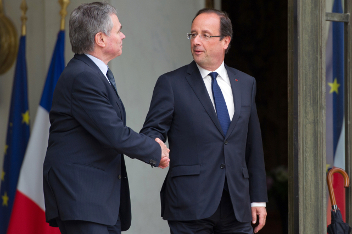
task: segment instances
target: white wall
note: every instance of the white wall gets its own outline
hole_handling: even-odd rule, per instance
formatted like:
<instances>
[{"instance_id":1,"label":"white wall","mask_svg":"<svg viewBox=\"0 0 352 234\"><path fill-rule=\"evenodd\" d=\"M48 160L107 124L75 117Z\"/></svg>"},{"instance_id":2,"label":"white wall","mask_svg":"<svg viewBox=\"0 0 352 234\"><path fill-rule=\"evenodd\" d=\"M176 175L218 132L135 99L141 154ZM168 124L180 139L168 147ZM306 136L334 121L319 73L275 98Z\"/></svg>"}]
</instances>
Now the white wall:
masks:
<instances>
[{"instance_id":1,"label":"white wall","mask_svg":"<svg viewBox=\"0 0 352 234\"><path fill-rule=\"evenodd\" d=\"M111 4L117 8L119 19L123 26L123 32L126 36L123 42L123 54L108 64L114 73L119 93L127 110L127 125L136 131L141 129L150 104L153 88L157 79L161 74L175 69L192 61L189 42L186 38L186 33L190 31L191 22L196 12L205 5L205 0L110 0ZM32 128L44 83L60 25L59 5L57 1L32 0L27 2L28 6L27 39L27 59L29 104ZM168 233L167 222L161 219L160 212L159 191L168 169L152 168L148 165L136 160L128 159L126 161L130 184L132 205L132 228L124 233L131 234L151 234ZM2 168L3 156L7 127L8 116L14 71L14 66L6 74L0 75L0 168ZM20 1L3 0L5 13L14 23L20 34ZM73 56L66 31L66 39L65 58L67 63ZM87 1L80 0L72 1L67 9L69 13L80 4ZM68 16L65 27L68 28Z\"/></svg>"}]
</instances>

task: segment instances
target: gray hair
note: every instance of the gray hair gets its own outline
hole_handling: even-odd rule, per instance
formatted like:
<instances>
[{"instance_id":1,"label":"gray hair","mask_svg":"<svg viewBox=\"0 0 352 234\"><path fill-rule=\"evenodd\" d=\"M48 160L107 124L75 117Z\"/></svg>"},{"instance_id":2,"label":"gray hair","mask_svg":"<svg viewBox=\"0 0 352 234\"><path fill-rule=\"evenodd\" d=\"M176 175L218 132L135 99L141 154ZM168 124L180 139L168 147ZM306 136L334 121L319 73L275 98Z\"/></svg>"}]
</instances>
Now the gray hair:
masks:
<instances>
[{"instance_id":1,"label":"gray hair","mask_svg":"<svg viewBox=\"0 0 352 234\"><path fill-rule=\"evenodd\" d=\"M113 23L110 17L113 14L117 15L116 9L111 5L107 3L103 2L95 2L83 4L78 7L71 13L69 21L69 34L70 42L72 47L72 51L76 54L81 54L89 52L94 50L95 40L95 35L100 32L101 32L109 36L111 31L113 27Z\"/></svg>"}]
</instances>

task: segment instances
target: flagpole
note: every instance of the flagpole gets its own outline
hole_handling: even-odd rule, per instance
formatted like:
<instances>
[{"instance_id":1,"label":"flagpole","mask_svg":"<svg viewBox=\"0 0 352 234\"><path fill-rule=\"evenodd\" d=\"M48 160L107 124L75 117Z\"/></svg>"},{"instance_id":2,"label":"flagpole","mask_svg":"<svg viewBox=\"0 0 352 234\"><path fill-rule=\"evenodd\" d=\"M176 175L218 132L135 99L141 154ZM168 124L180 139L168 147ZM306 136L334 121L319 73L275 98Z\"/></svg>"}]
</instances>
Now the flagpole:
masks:
<instances>
[{"instance_id":1,"label":"flagpole","mask_svg":"<svg viewBox=\"0 0 352 234\"><path fill-rule=\"evenodd\" d=\"M20 8L22 12L21 20L22 22L21 34L22 36L26 36L26 24L27 18L26 13L28 9L27 5L25 0L23 0L21 4Z\"/></svg>"},{"instance_id":2,"label":"flagpole","mask_svg":"<svg viewBox=\"0 0 352 234\"><path fill-rule=\"evenodd\" d=\"M70 3L70 0L59 0L59 2L61 6L61 12L60 10L61 19L60 30L65 30L65 18L67 14L67 7Z\"/></svg>"}]
</instances>

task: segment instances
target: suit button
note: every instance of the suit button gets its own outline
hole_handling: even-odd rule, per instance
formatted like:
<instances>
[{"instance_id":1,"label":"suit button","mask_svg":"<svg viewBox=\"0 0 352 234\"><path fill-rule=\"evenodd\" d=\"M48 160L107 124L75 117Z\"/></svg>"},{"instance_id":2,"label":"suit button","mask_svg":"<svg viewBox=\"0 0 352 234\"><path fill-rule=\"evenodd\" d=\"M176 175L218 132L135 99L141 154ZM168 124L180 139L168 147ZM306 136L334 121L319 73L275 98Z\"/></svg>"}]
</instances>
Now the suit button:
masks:
<instances>
[{"instance_id":1,"label":"suit button","mask_svg":"<svg viewBox=\"0 0 352 234\"><path fill-rule=\"evenodd\" d=\"M119 174L118 179L121 180L122 176L120 175Z\"/></svg>"},{"instance_id":2,"label":"suit button","mask_svg":"<svg viewBox=\"0 0 352 234\"><path fill-rule=\"evenodd\" d=\"M225 168L225 164L221 164L220 167L222 169L224 169Z\"/></svg>"},{"instance_id":3,"label":"suit button","mask_svg":"<svg viewBox=\"0 0 352 234\"><path fill-rule=\"evenodd\" d=\"M229 143L226 141L223 143L226 145Z\"/></svg>"}]
</instances>

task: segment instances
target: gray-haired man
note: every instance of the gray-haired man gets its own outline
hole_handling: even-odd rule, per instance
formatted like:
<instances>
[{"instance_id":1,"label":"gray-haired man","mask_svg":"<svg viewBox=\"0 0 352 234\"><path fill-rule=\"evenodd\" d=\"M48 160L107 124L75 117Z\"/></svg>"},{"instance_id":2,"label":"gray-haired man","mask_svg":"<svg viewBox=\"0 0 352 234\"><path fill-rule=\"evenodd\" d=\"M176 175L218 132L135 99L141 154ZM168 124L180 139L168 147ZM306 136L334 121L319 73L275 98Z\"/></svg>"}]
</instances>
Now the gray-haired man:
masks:
<instances>
[{"instance_id":1,"label":"gray-haired man","mask_svg":"<svg viewBox=\"0 0 352 234\"><path fill-rule=\"evenodd\" d=\"M70 41L75 55L68 64L57 83L50 113L50 128L49 143L44 164L44 189L46 212L46 220L50 225L59 227L62 234L71 234L82 233L89 234L118 233L129 228L131 223L131 213L129 191L127 176L123 154L136 158L153 166L164 168L169 165L168 148L158 139L152 139L142 134L138 134L126 126L126 117L123 104L117 92L120 88L116 86L112 72L108 69L107 62L122 54L122 40L126 37L121 31L122 26L116 14L115 8L106 3L97 2L81 5L73 11L70 17L69 28Z\"/></svg>"}]
</instances>

